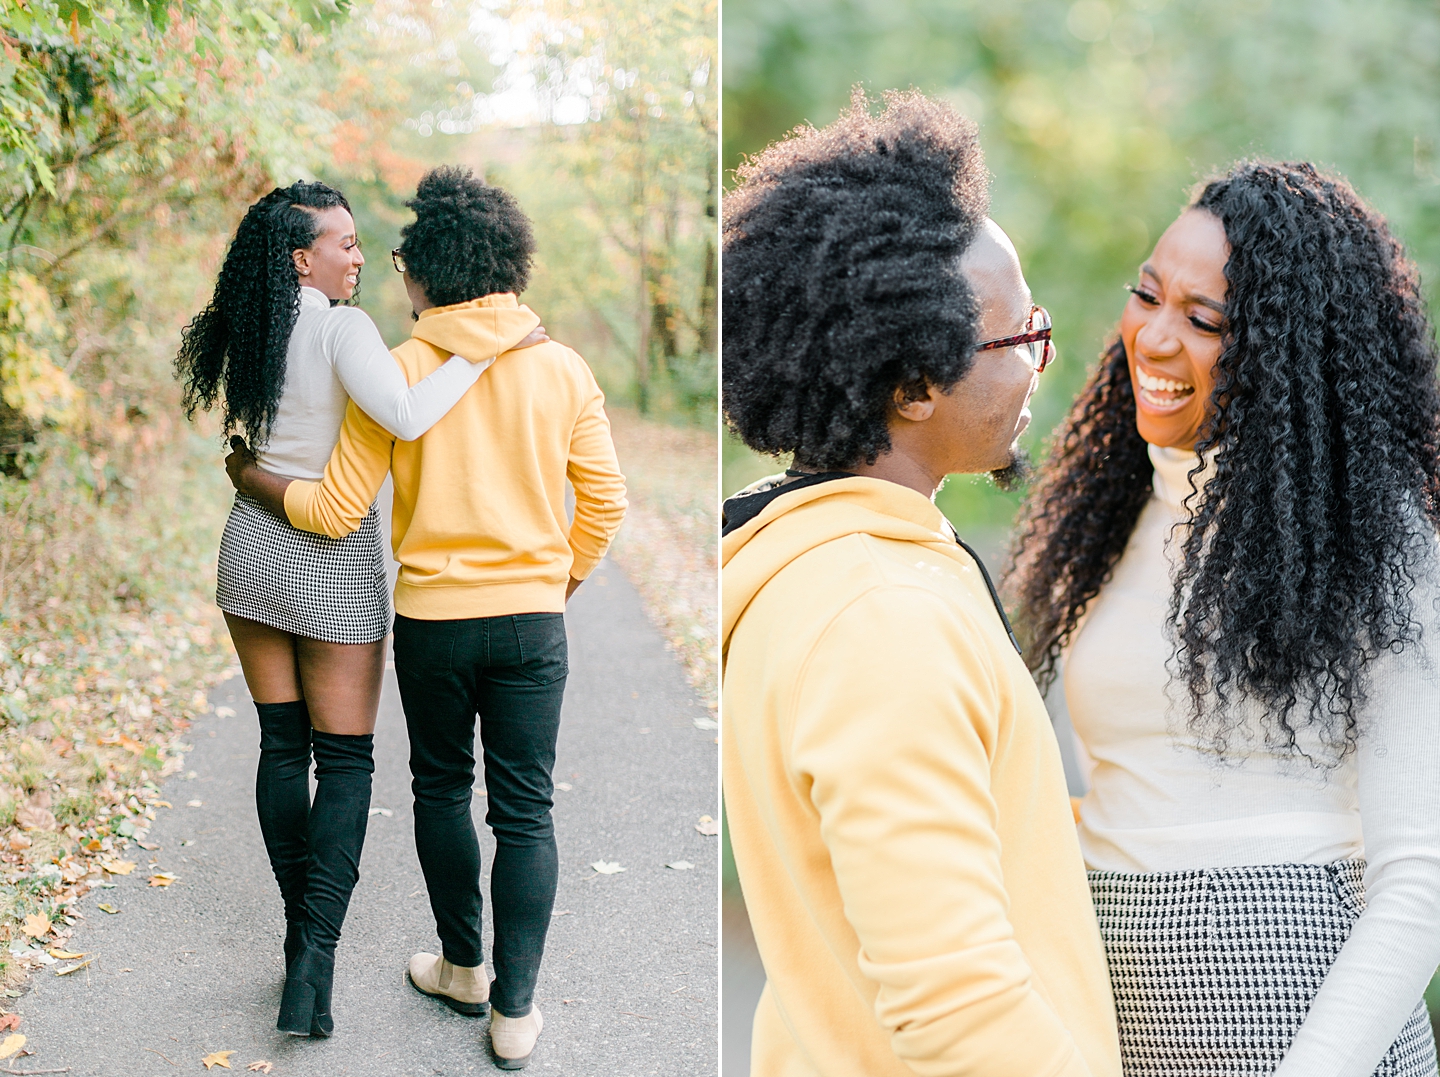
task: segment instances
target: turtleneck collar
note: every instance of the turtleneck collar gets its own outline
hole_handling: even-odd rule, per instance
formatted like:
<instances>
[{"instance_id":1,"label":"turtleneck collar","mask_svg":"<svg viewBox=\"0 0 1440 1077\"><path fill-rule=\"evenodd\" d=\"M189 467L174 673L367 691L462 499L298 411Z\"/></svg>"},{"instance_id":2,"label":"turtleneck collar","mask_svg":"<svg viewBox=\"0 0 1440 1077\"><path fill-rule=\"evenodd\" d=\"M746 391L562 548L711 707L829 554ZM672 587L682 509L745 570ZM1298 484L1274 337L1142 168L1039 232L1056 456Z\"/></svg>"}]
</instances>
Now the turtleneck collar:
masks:
<instances>
[{"instance_id":1,"label":"turtleneck collar","mask_svg":"<svg viewBox=\"0 0 1440 1077\"><path fill-rule=\"evenodd\" d=\"M301 309L314 308L330 309L331 301L322 291L302 284L300 292Z\"/></svg>"},{"instance_id":2,"label":"turtleneck collar","mask_svg":"<svg viewBox=\"0 0 1440 1077\"><path fill-rule=\"evenodd\" d=\"M1190 495L1189 473L1199 466L1200 458L1194 451L1152 445L1148 445L1148 454L1154 468L1153 490L1155 497L1178 514L1186 497ZM1214 453L1207 454L1205 471L1195 478L1202 494L1214 472Z\"/></svg>"}]
</instances>

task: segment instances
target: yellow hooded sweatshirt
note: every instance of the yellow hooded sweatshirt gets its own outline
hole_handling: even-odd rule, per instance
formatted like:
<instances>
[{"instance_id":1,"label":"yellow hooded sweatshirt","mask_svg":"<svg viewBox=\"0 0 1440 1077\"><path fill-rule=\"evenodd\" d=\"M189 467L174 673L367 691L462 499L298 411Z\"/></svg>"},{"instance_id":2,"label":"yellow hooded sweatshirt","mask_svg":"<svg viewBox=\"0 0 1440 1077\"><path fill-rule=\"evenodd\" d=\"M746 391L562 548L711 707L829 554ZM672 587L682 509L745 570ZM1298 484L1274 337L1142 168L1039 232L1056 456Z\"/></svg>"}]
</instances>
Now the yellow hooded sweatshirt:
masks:
<instances>
[{"instance_id":1,"label":"yellow hooded sweatshirt","mask_svg":"<svg viewBox=\"0 0 1440 1077\"><path fill-rule=\"evenodd\" d=\"M1116 1077L1121 1073L1112 991L1068 800L1059 751L1044 705L992 599L982 572L931 500L893 482L850 476L783 493L723 539L723 778L728 825L740 878L768 981L755 1015L751 1073L760 1077Z\"/></svg>"},{"instance_id":2,"label":"yellow hooded sweatshirt","mask_svg":"<svg viewBox=\"0 0 1440 1077\"><path fill-rule=\"evenodd\" d=\"M285 510L294 527L339 538L357 529L390 470L395 478L391 543L400 568L395 594L396 611L421 620L465 619L531 612L563 612L568 578L584 579L600 561L621 523L627 502L600 390L582 357L555 341L508 353L540 320L508 293L422 312L409 340L391 351L413 386L457 353L472 359L505 352L441 420L415 442L398 441L351 402L322 482L294 481L285 492ZM564 493L567 476L576 492L573 525L567 518Z\"/></svg>"}]
</instances>

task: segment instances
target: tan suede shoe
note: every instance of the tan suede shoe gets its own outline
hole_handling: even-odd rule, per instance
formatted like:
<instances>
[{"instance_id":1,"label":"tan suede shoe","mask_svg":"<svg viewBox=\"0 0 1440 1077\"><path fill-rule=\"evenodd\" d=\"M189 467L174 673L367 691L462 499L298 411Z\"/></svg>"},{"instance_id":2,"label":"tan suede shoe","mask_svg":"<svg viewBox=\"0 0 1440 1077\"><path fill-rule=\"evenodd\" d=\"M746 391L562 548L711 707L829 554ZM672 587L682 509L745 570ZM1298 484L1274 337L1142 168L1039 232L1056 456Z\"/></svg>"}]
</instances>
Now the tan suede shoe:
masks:
<instances>
[{"instance_id":1,"label":"tan suede shoe","mask_svg":"<svg viewBox=\"0 0 1440 1077\"><path fill-rule=\"evenodd\" d=\"M423 993L439 999L457 1012L471 1016L482 1016L488 1009L489 979L484 966L470 967L457 966L442 957L422 951L411 958L408 968L409 979L413 986Z\"/></svg>"},{"instance_id":2,"label":"tan suede shoe","mask_svg":"<svg viewBox=\"0 0 1440 1077\"><path fill-rule=\"evenodd\" d=\"M530 1012L521 1018L510 1018L492 1010L490 1032L492 1048L498 1067L505 1070L517 1070L523 1068L528 1062L543 1026L543 1020L538 1007L532 1005Z\"/></svg>"}]
</instances>

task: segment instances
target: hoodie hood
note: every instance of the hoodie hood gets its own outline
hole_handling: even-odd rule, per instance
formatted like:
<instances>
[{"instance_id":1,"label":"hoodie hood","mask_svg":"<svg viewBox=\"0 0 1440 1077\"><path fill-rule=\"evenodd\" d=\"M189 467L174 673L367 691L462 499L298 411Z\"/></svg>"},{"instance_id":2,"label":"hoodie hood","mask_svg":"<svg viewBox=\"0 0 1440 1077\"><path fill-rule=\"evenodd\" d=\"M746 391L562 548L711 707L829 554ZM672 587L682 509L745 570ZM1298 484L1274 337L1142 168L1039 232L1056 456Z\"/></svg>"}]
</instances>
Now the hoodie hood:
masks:
<instances>
[{"instance_id":1,"label":"hoodie hood","mask_svg":"<svg viewBox=\"0 0 1440 1077\"><path fill-rule=\"evenodd\" d=\"M953 529L938 508L920 493L886 480L854 476L810 482L796 479L794 491L785 488L783 474L757 482L726 503L726 519L733 520L744 514L748 497L765 498L764 507L738 527L732 527L722 540L722 651L728 649L731 633L750 602L773 577L794 560L822 544L859 533L931 546L949 555L964 557Z\"/></svg>"},{"instance_id":2,"label":"hoodie hood","mask_svg":"<svg viewBox=\"0 0 1440 1077\"><path fill-rule=\"evenodd\" d=\"M541 323L539 317L527 307L519 304L514 293L502 293L483 297L460 304L431 308L421 313L412 330L412 336L446 352L477 362L495 357L511 349Z\"/></svg>"}]
</instances>

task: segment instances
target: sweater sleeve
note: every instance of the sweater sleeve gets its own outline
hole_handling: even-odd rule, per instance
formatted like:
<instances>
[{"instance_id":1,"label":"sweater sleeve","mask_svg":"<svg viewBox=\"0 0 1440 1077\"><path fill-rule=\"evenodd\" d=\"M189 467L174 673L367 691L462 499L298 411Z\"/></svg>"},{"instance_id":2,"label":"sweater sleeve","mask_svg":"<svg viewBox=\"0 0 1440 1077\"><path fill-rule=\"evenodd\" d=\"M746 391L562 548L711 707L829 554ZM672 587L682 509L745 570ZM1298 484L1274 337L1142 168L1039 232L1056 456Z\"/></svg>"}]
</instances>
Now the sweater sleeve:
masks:
<instances>
[{"instance_id":1,"label":"sweater sleeve","mask_svg":"<svg viewBox=\"0 0 1440 1077\"><path fill-rule=\"evenodd\" d=\"M327 464L322 482L295 480L286 488L284 503L289 522L296 528L340 538L355 531L368 513L390 468L394 438L351 401L348 406L338 442Z\"/></svg>"},{"instance_id":2,"label":"sweater sleeve","mask_svg":"<svg viewBox=\"0 0 1440 1077\"><path fill-rule=\"evenodd\" d=\"M1440 628L1435 615L1437 590L1432 586L1417 589L1413 606L1425 629L1421 647L1410 645L1398 654L1383 654L1369 669L1369 695L1360 718L1357 752L1358 794L1367 867L1364 879L1368 902L1315 998L1304 1023L1276 1072L1277 1077L1370 1077L1416 1007L1440 960L1440 780Z\"/></svg>"},{"instance_id":3,"label":"sweater sleeve","mask_svg":"<svg viewBox=\"0 0 1440 1077\"><path fill-rule=\"evenodd\" d=\"M1073 1038L1037 988L1026 956L1015 937L1001 864L997 805L991 790L991 766L1000 726L1000 689L979 629L933 594L916 588L875 588L851 604L829 627L799 672L791 745L792 781L809 790L849 923L860 940L859 969L878 986L874 1011L898 1058L923 1077L1082 1077L1091 1073Z\"/></svg>"},{"instance_id":4,"label":"sweater sleeve","mask_svg":"<svg viewBox=\"0 0 1440 1077\"><path fill-rule=\"evenodd\" d=\"M354 308L336 308L333 332L327 341L334 370L350 398L387 433L402 441L415 441L444 416L494 361L495 355L464 357L456 355L413 387L385 345L374 323L364 312Z\"/></svg>"},{"instance_id":5,"label":"sweater sleeve","mask_svg":"<svg viewBox=\"0 0 1440 1077\"><path fill-rule=\"evenodd\" d=\"M604 396L587 369L586 398L572 432L566 473L575 493L575 512L568 539L573 559L569 574L573 579L583 580L591 573L603 557L620 526L627 506L625 480L620 471L608 421L603 408Z\"/></svg>"}]
</instances>

